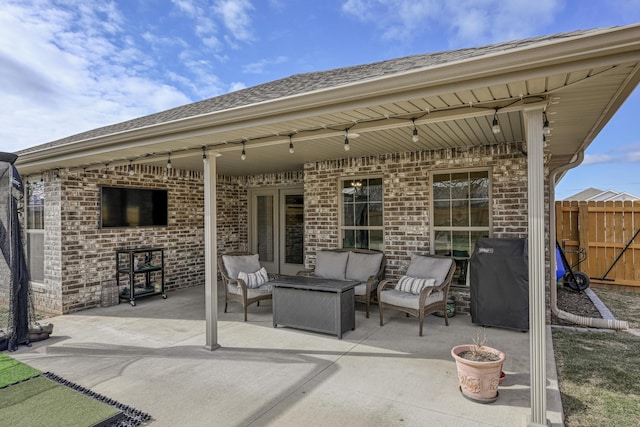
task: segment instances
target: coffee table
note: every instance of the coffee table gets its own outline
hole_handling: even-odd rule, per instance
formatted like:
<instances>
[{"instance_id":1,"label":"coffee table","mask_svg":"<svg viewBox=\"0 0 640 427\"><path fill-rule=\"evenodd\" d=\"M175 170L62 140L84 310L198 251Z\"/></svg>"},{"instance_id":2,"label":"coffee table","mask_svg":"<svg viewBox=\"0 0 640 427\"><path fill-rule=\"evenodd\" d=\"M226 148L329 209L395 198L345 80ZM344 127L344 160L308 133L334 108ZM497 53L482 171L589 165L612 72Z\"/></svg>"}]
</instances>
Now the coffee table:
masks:
<instances>
[{"instance_id":1,"label":"coffee table","mask_svg":"<svg viewBox=\"0 0 640 427\"><path fill-rule=\"evenodd\" d=\"M347 281L299 276L281 276L280 278L271 282L273 289L273 326L286 326L318 332L333 334L341 339L344 332L355 329L355 308L354 287L360 283L356 281Z\"/></svg>"}]
</instances>

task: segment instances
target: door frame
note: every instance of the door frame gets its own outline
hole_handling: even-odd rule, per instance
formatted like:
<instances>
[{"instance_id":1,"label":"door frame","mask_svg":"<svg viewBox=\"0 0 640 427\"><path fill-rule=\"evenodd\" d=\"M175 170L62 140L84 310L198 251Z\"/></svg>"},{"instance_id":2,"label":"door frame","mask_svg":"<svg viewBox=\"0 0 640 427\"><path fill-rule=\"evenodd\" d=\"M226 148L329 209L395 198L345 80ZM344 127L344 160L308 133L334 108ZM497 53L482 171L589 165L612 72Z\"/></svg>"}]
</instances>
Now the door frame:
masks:
<instances>
[{"instance_id":1,"label":"door frame","mask_svg":"<svg viewBox=\"0 0 640 427\"><path fill-rule=\"evenodd\" d=\"M274 240L274 259L270 262L260 260L262 266L264 266L268 272L279 274L294 274L299 270L304 269L304 264L297 265L291 264L285 265L284 260L285 240L284 236L285 230L285 214L284 203L288 194L300 194L304 195L304 185L289 185L285 186L276 186L249 188L248 193L248 240L249 248L252 253L258 253L257 243L257 204L254 199L259 196L273 196Z\"/></svg>"}]
</instances>

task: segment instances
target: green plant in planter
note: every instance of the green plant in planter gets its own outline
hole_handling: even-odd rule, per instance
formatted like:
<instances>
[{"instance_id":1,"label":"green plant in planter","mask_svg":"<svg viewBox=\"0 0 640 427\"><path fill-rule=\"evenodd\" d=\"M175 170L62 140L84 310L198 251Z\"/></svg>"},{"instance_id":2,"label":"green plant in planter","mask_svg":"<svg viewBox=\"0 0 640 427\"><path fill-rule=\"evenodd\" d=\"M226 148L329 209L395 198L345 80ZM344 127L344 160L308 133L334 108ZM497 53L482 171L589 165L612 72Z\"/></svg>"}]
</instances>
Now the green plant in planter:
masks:
<instances>
[{"instance_id":1,"label":"green plant in planter","mask_svg":"<svg viewBox=\"0 0 640 427\"><path fill-rule=\"evenodd\" d=\"M506 358L504 352L493 348L486 345L487 340L485 330L479 330L473 344L461 345L456 346L450 351L456 363L461 392L466 397L473 401L484 403L490 403L496 400L498 396L498 387L500 383L503 363Z\"/></svg>"}]
</instances>

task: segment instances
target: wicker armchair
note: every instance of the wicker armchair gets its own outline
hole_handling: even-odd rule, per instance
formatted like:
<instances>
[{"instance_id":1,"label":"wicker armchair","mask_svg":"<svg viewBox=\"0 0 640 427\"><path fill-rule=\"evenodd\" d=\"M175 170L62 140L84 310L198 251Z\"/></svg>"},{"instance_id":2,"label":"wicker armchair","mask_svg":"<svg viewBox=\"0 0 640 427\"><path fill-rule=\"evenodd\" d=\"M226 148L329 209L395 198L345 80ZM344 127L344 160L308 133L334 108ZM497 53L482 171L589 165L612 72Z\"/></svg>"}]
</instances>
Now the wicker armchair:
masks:
<instances>
[{"instance_id":1,"label":"wicker armchair","mask_svg":"<svg viewBox=\"0 0 640 427\"><path fill-rule=\"evenodd\" d=\"M248 287L246 281L238 278L239 272L243 272L254 273L261 268L257 255L249 252L229 252L218 257L218 269L222 278L225 296L225 302L224 311L226 314L229 301L238 302L242 304L244 312L244 321L247 321L247 307L255 302L259 306L260 301L265 300L272 299L272 285L268 282L256 287ZM280 276L273 274L268 274L269 280L275 280Z\"/></svg>"},{"instance_id":2,"label":"wicker armchair","mask_svg":"<svg viewBox=\"0 0 640 427\"><path fill-rule=\"evenodd\" d=\"M419 336L423 336L423 325L425 316L439 310L444 313L445 325L449 325L446 306L449 288L455 271L455 262L452 258L433 255L413 255L411 262L407 270L406 275L397 280L385 280L378 285L377 296L380 313L380 326L384 324L383 317L385 308L399 310L419 319ZM405 284L413 284L414 288L408 291ZM400 284L404 286L396 286Z\"/></svg>"},{"instance_id":3,"label":"wicker armchair","mask_svg":"<svg viewBox=\"0 0 640 427\"><path fill-rule=\"evenodd\" d=\"M369 318L370 305L375 299L377 295L376 290L378 285L384 277L386 264L386 258L382 252L373 250L353 248L338 248L319 252L327 252L340 253L349 252L348 260L345 266L345 280L357 280L362 282L354 288L354 298L356 302L365 303L366 317ZM297 275L304 276L311 276L318 275L320 267L316 264L316 268L310 268L298 272ZM332 270L338 266L336 265L326 266ZM370 255L378 255L374 257L366 258ZM316 262L320 260L317 257ZM323 277L321 273L319 277Z\"/></svg>"}]
</instances>

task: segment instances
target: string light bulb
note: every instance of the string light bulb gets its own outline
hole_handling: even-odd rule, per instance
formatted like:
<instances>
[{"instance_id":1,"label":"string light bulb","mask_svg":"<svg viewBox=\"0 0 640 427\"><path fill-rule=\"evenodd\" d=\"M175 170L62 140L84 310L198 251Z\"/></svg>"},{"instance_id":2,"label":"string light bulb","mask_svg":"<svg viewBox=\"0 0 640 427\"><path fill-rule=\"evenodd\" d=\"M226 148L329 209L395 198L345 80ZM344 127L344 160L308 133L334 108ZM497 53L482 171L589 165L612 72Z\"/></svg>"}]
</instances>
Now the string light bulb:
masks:
<instances>
[{"instance_id":1,"label":"string light bulb","mask_svg":"<svg viewBox=\"0 0 640 427\"><path fill-rule=\"evenodd\" d=\"M492 132L497 135L498 134L502 131L501 130L497 117L497 109L496 109L493 120L492 125Z\"/></svg>"},{"instance_id":2,"label":"string light bulb","mask_svg":"<svg viewBox=\"0 0 640 427\"><path fill-rule=\"evenodd\" d=\"M294 152L294 146L292 141L292 137L293 136L289 135L289 153L293 154Z\"/></svg>"},{"instance_id":3,"label":"string light bulb","mask_svg":"<svg viewBox=\"0 0 640 427\"><path fill-rule=\"evenodd\" d=\"M166 164L167 169L171 169L172 167L171 158L171 154L169 151L168 157L167 166Z\"/></svg>"},{"instance_id":4,"label":"string light bulb","mask_svg":"<svg viewBox=\"0 0 640 427\"><path fill-rule=\"evenodd\" d=\"M346 129L345 132L344 149L345 151L349 151L350 149L348 134L348 129Z\"/></svg>"},{"instance_id":5,"label":"string light bulb","mask_svg":"<svg viewBox=\"0 0 640 427\"><path fill-rule=\"evenodd\" d=\"M413 126L412 140L414 144L415 143L419 142L419 137L417 128L415 124L415 119L412 119L413 124L414 128Z\"/></svg>"},{"instance_id":6,"label":"string light bulb","mask_svg":"<svg viewBox=\"0 0 640 427\"><path fill-rule=\"evenodd\" d=\"M129 163L129 168L128 170L129 176L133 176L134 174L134 172L132 164L132 160L130 160Z\"/></svg>"},{"instance_id":7,"label":"string light bulb","mask_svg":"<svg viewBox=\"0 0 640 427\"><path fill-rule=\"evenodd\" d=\"M546 112L545 110L543 113L543 136L549 136L551 133L550 124L547 117Z\"/></svg>"},{"instance_id":8,"label":"string light bulb","mask_svg":"<svg viewBox=\"0 0 640 427\"><path fill-rule=\"evenodd\" d=\"M243 147L241 155L241 160L246 160L246 158L245 143L243 140L242 145Z\"/></svg>"}]
</instances>

